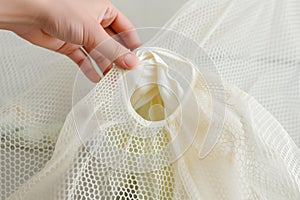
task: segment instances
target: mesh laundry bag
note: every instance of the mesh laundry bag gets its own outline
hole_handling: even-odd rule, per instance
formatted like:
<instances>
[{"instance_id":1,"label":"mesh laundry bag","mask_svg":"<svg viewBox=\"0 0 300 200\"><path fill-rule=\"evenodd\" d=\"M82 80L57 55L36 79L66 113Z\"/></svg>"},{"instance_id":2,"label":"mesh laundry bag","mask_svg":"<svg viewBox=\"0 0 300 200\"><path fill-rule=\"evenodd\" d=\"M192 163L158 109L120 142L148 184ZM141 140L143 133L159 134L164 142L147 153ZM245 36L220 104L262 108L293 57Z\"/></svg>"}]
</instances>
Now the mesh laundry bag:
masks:
<instances>
[{"instance_id":1,"label":"mesh laundry bag","mask_svg":"<svg viewBox=\"0 0 300 200\"><path fill-rule=\"evenodd\" d=\"M300 39L299 34L300 30L299 17L300 6L297 0L290 0L282 1L278 0L254 1L233 1L235 0L221 1L190 1L168 22L166 26L187 36L194 39L208 54L213 60L222 78L240 88L256 98L262 105L276 117L288 132L299 147L300 143L299 134L300 130L300 109L299 58Z\"/></svg>"},{"instance_id":2,"label":"mesh laundry bag","mask_svg":"<svg viewBox=\"0 0 300 200\"><path fill-rule=\"evenodd\" d=\"M137 52L140 58L140 66L135 70L128 72L115 67L91 90L73 102L78 82L77 70L73 63L53 53L28 45L6 32L1 33L1 79L0 116L1 144L0 148L1 176L1 199L226 199L299 199L299 140L297 136L299 132L299 50L299 3L295 1L189 1L166 26L196 41L203 49L187 48L189 40L179 38L163 30ZM220 73L220 77L214 75L216 70ZM219 77L225 82L220 83Z\"/></svg>"}]
</instances>

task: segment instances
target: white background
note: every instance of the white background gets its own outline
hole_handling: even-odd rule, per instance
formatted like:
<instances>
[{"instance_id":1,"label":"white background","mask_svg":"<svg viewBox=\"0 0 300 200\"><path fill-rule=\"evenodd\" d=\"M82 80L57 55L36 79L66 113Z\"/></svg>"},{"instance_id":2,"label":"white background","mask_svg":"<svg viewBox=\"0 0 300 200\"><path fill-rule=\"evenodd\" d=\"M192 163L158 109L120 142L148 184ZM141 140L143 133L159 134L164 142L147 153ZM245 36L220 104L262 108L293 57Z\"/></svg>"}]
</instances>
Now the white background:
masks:
<instances>
[{"instance_id":1,"label":"white background","mask_svg":"<svg viewBox=\"0 0 300 200\"><path fill-rule=\"evenodd\" d=\"M176 12L187 0L111 0L111 2L125 14L137 28L146 27L161 27L167 22L169 18L173 16Z\"/></svg>"}]
</instances>

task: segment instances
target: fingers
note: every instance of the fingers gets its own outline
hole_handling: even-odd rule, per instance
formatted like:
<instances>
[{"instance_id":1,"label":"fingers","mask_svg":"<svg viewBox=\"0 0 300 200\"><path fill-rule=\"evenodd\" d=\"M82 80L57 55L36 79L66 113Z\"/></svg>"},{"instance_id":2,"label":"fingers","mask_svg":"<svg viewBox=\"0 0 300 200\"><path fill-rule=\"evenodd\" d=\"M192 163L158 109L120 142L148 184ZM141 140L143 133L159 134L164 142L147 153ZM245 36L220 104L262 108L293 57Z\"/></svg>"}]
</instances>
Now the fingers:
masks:
<instances>
[{"instance_id":1,"label":"fingers","mask_svg":"<svg viewBox=\"0 0 300 200\"><path fill-rule=\"evenodd\" d=\"M20 36L34 44L57 52L65 55L72 59L80 68L83 72L91 81L95 82L99 82L101 77L99 75L94 68L90 60L84 52L80 49L80 45L71 44L58 39L51 36L38 29L36 29L26 34L20 35Z\"/></svg>"},{"instance_id":2,"label":"fingers","mask_svg":"<svg viewBox=\"0 0 300 200\"><path fill-rule=\"evenodd\" d=\"M95 69L90 59L85 52L83 52L79 45L75 45L70 43L66 43L63 45L58 49L56 51L67 56L75 62L79 67L83 73L87 76L89 80L96 83L100 81L101 77L100 76ZM101 64L99 61L99 66L101 66Z\"/></svg>"},{"instance_id":3,"label":"fingers","mask_svg":"<svg viewBox=\"0 0 300 200\"><path fill-rule=\"evenodd\" d=\"M115 61L116 65L119 66L124 67L124 65L126 69L132 69L139 65L139 60L136 55L132 52L130 52L126 54L121 56L117 59Z\"/></svg>"},{"instance_id":4,"label":"fingers","mask_svg":"<svg viewBox=\"0 0 300 200\"><path fill-rule=\"evenodd\" d=\"M109 28L105 28L105 30L111 37L124 46L126 46L126 44L119 35L115 33L112 29L108 27Z\"/></svg>"},{"instance_id":5,"label":"fingers","mask_svg":"<svg viewBox=\"0 0 300 200\"><path fill-rule=\"evenodd\" d=\"M104 56L112 63L114 62L119 66L126 69L131 69L137 66L138 64L138 60L137 56L128 49L118 42L107 33L102 27L98 25L95 29L95 27L91 27L90 26L91 30L88 34L90 34L90 38L92 36L96 37L95 42L85 45L85 47L89 49L94 49L92 50L97 51Z\"/></svg>"},{"instance_id":6,"label":"fingers","mask_svg":"<svg viewBox=\"0 0 300 200\"><path fill-rule=\"evenodd\" d=\"M90 60L84 52L79 48L67 55L67 56L72 59L75 63L77 63L82 72L87 76L89 80L96 83L100 81L101 77L100 76L95 69L92 64Z\"/></svg>"},{"instance_id":7,"label":"fingers","mask_svg":"<svg viewBox=\"0 0 300 200\"><path fill-rule=\"evenodd\" d=\"M88 57L80 48L82 46L90 50L91 55L104 73L108 71L111 67L111 63L115 62L119 66L126 69L131 69L137 66L139 61L136 55L133 53L122 44L125 44L132 49L139 45L140 41L135 31L130 31L122 35L122 38L113 35L133 28L133 26L126 17L113 7L107 11L107 16L103 22L104 26L110 26L105 29L94 19L87 17L87 23L83 20L83 29L77 33L82 36L82 40L76 40L75 44L71 44L73 40L69 39L71 43L66 42L55 37L53 37L39 29L33 30L22 37L35 44L45 48L59 52L68 56L79 65L83 72L94 82L100 81L100 77L92 65Z\"/></svg>"},{"instance_id":8,"label":"fingers","mask_svg":"<svg viewBox=\"0 0 300 200\"><path fill-rule=\"evenodd\" d=\"M90 50L87 49L88 52L91 57L95 62L103 74L104 75L111 69L112 65L111 61L110 61L102 54L98 51L94 49Z\"/></svg>"},{"instance_id":9,"label":"fingers","mask_svg":"<svg viewBox=\"0 0 300 200\"><path fill-rule=\"evenodd\" d=\"M111 22L110 26L115 32L120 34L121 38L123 39L126 44L126 46L132 50L140 46L141 44L141 42L136 31L134 26L133 25L128 19L126 16L125 16L118 10L113 6L112 7L113 9L111 10L115 10L114 12L110 12L110 13L114 13L116 15L112 18L115 19Z\"/></svg>"},{"instance_id":10,"label":"fingers","mask_svg":"<svg viewBox=\"0 0 300 200\"><path fill-rule=\"evenodd\" d=\"M87 53L83 52L79 45L75 45L70 43L66 43L56 51L67 56L75 62L79 67L83 73L87 76L89 80L96 83L100 81L101 77L100 76L95 69L90 59L86 54Z\"/></svg>"},{"instance_id":11,"label":"fingers","mask_svg":"<svg viewBox=\"0 0 300 200\"><path fill-rule=\"evenodd\" d=\"M118 15L117 10L110 7L109 6L106 10L106 11L101 21L100 22L101 26L104 28L106 28L110 26L117 16Z\"/></svg>"},{"instance_id":12,"label":"fingers","mask_svg":"<svg viewBox=\"0 0 300 200\"><path fill-rule=\"evenodd\" d=\"M46 48L50 50L56 51L57 50L63 46L65 42L62 41L49 35L45 33L39 29L35 29L31 31L23 34L19 34L19 36L32 43L33 44Z\"/></svg>"},{"instance_id":13,"label":"fingers","mask_svg":"<svg viewBox=\"0 0 300 200\"><path fill-rule=\"evenodd\" d=\"M106 31L111 37L124 46L126 46L126 44L120 36L120 35L115 33L111 28L105 28ZM122 58L118 60L116 62L117 65L126 65L124 64L120 64L119 61L120 60L121 62L125 60L125 58ZM136 62L134 58L133 61L134 63L130 63L129 65L132 66L132 65L136 65L139 63L135 63ZM101 68L104 73L105 76L106 73L104 72L108 72L105 70L102 69L104 68ZM127 63L128 62L132 62L131 60L133 59L128 59ZM111 66L107 67L110 68L111 68ZM135 56L134 54L133 56Z\"/></svg>"}]
</instances>

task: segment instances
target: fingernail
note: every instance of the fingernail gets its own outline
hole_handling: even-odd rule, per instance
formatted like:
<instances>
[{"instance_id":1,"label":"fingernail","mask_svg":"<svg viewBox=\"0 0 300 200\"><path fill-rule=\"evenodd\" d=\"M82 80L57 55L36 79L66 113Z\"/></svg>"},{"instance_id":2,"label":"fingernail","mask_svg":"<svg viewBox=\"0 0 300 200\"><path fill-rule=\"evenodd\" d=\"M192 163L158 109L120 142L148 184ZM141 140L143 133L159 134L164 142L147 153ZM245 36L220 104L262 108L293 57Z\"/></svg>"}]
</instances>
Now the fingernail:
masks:
<instances>
[{"instance_id":1,"label":"fingernail","mask_svg":"<svg viewBox=\"0 0 300 200\"><path fill-rule=\"evenodd\" d=\"M137 57L137 56L132 53L127 53L129 54L126 54L124 58L124 62L128 69L130 69L136 67L138 65L139 61Z\"/></svg>"}]
</instances>

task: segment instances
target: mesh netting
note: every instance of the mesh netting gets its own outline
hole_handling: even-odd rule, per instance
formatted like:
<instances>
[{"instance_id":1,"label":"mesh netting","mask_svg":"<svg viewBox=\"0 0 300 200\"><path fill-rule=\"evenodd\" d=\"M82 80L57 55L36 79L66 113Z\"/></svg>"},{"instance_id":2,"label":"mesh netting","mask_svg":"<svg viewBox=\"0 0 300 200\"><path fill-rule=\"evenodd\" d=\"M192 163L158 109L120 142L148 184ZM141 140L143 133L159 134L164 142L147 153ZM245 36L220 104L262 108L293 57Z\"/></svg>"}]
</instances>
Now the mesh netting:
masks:
<instances>
[{"instance_id":1,"label":"mesh netting","mask_svg":"<svg viewBox=\"0 0 300 200\"><path fill-rule=\"evenodd\" d=\"M156 49L141 48L138 52L142 63L152 63L143 80L149 78L154 85L138 90L129 90L133 84L130 78L139 72L140 68L129 73L115 67L88 93L74 102L74 86L78 80L77 66L66 58L26 43L10 33L1 31L0 66L0 134L0 199L231 199L300 199L299 165L300 125L299 103L300 31L299 23L300 3L296 1L196 1L189 1L165 27L176 31L196 41L207 54L209 61L205 62L206 55L192 56L196 61L195 71L179 58L164 53ZM162 46L180 50L184 44L162 30L148 44L152 46ZM202 70L211 67L211 60L224 81L223 85L215 84L213 76L209 81ZM159 80L174 90L181 107L177 113L177 104L165 90L159 87ZM212 91L220 89L222 96L213 97ZM214 116L219 116L223 123L213 123ZM180 77L171 73L170 69L179 72ZM168 70L153 71L154 67ZM196 132L183 130L192 130L197 123ZM191 119L195 112L199 118ZM176 81L182 90L177 88ZM191 50L188 54L196 53Z\"/></svg>"},{"instance_id":2,"label":"mesh netting","mask_svg":"<svg viewBox=\"0 0 300 200\"><path fill-rule=\"evenodd\" d=\"M231 83L237 86L254 97L269 111L276 117L288 132L295 142L300 146L300 140L299 136L300 130L300 103L299 65L300 39L300 27L299 18L300 8L299 1L287 0L289 1L268 0L264 1L243 1L226 0L224 1L191 1L184 6L166 26L196 40L205 50L213 60L222 78Z\"/></svg>"}]
</instances>

